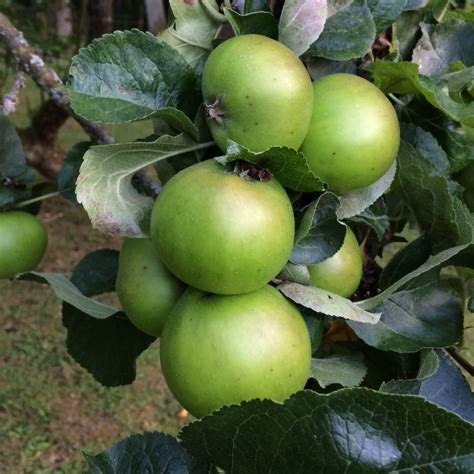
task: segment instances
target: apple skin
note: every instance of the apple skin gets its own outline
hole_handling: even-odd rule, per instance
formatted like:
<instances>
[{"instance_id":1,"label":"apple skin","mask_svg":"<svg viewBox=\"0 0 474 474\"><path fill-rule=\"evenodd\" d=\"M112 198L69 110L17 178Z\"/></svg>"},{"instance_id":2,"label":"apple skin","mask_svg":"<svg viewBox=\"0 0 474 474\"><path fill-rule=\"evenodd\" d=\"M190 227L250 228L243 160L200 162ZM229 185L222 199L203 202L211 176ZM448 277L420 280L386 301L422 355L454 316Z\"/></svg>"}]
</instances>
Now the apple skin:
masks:
<instances>
[{"instance_id":1,"label":"apple skin","mask_svg":"<svg viewBox=\"0 0 474 474\"><path fill-rule=\"evenodd\" d=\"M363 78L349 74L334 74L322 77L313 83L314 95L313 112L308 132L301 149L307 160L312 171L325 182L330 190L341 193L368 186L383 176L397 156L400 139L400 129L397 115L391 103L377 87Z\"/></svg>"},{"instance_id":2,"label":"apple skin","mask_svg":"<svg viewBox=\"0 0 474 474\"><path fill-rule=\"evenodd\" d=\"M311 346L308 331L303 318L295 306L291 303L276 289L268 285L259 290L245 295L227 296L208 294L189 287L178 302L163 331L160 346L160 354L163 373L171 391L184 408L197 417L202 417L223 406L255 398L266 398L282 401L296 391L303 389L309 375L311 356Z\"/></svg>"},{"instance_id":3,"label":"apple skin","mask_svg":"<svg viewBox=\"0 0 474 474\"><path fill-rule=\"evenodd\" d=\"M166 265L180 280L200 290L218 294L239 294L251 292L265 285L279 273L287 262L293 246L294 234L294 218L291 203L284 189L274 178L266 182L244 178L232 172L233 166L222 166L214 160L208 160L187 168L177 174L164 186L155 203L151 218L151 236L160 257Z\"/></svg>"},{"instance_id":4,"label":"apple skin","mask_svg":"<svg viewBox=\"0 0 474 474\"><path fill-rule=\"evenodd\" d=\"M48 237L46 228L43 223L31 214L21 211L9 211L0 213L0 279L11 278L17 274L33 270L40 262L46 250L48 241Z\"/></svg>"},{"instance_id":5,"label":"apple skin","mask_svg":"<svg viewBox=\"0 0 474 474\"><path fill-rule=\"evenodd\" d=\"M119 268L116 285L116 292L124 310L131 322L140 330L150 335L160 337L166 319L185 288L184 284L175 277L160 260L150 239L126 239L120 252L119 263Z\"/></svg>"},{"instance_id":6,"label":"apple skin","mask_svg":"<svg viewBox=\"0 0 474 474\"><path fill-rule=\"evenodd\" d=\"M347 227L345 238L341 247L333 256L317 264L308 266L311 281L314 286L337 294L344 297L350 297L357 289L361 280L363 263L361 251L357 240L351 229Z\"/></svg>"},{"instance_id":7,"label":"apple skin","mask_svg":"<svg viewBox=\"0 0 474 474\"><path fill-rule=\"evenodd\" d=\"M262 151L271 147L282 146L299 149L306 135L312 114L313 93L310 77L303 64L295 54L281 43L261 35L250 34L235 37L222 42L210 55L203 70L202 89L210 129L213 137L219 147L226 152L228 138L256 152Z\"/></svg>"}]
</instances>

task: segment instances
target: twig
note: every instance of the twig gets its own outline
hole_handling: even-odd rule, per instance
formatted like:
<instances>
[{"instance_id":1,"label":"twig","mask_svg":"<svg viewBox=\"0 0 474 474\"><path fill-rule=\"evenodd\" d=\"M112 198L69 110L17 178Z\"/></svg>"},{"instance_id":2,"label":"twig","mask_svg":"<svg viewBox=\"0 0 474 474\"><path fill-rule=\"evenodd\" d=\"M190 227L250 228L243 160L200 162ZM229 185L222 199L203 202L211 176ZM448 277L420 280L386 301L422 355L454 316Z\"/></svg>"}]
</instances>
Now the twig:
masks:
<instances>
[{"instance_id":1,"label":"twig","mask_svg":"<svg viewBox=\"0 0 474 474\"><path fill-rule=\"evenodd\" d=\"M5 115L9 115L15 111L19 100L19 92L24 86L25 79L25 75L23 71L19 70L18 69L16 78L10 92L4 94L1 107Z\"/></svg>"},{"instance_id":2,"label":"twig","mask_svg":"<svg viewBox=\"0 0 474 474\"><path fill-rule=\"evenodd\" d=\"M8 18L3 14L0 13L0 37L4 40L7 49L16 61L19 70L31 76L38 86L47 92L56 105L65 110L78 122L95 143L102 144L108 144L115 143L114 138L99 124L92 123L76 115L71 108L69 97L64 88L64 84L56 72L45 64L42 58L36 54L25 39L23 33L15 28Z\"/></svg>"},{"instance_id":3,"label":"twig","mask_svg":"<svg viewBox=\"0 0 474 474\"><path fill-rule=\"evenodd\" d=\"M454 347L450 347L446 349L446 350L457 363L468 372L470 376L474 376L474 366L460 354L458 349Z\"/></svg>"},{"instance_id":4,"label":"twig","mask_svg":"<svg viewBox=\"0 0 474 474\"><path fill-rule=\"evenodd\" d=\"M64 88L64 84L56 72L45 64L41 57L36 54L25 39L23 33L15 28L8 18L3 14L0 13L0 36L5 42L8 52L12 55L16 62L19 72L28 74L42 90L46 91L53 102L76 120L90 137L92 141L98 144L111 144L115 143L115 139L108 133L104 127L99 124L90 122L82 118L75 114L70 105L70 99ZM136 176L145 192L155 198L160 190L160 186L143 172L138 172Z\"/></svg>"}]
</instances>

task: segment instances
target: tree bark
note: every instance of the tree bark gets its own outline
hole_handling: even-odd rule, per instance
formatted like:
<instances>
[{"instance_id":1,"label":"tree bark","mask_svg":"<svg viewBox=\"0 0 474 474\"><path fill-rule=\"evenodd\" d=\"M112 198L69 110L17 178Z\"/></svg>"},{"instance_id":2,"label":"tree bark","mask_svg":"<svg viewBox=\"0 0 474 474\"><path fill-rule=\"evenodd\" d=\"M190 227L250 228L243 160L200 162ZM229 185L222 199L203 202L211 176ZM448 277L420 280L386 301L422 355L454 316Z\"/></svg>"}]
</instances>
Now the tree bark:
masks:
<instances>
[{"instance_id":1,"label":"tree bark","mask_svg":"<svg viewBox=\"0 0 474 474\"><path fill-rule=\"evenodd\" d=\"M94 39L103 35L103 34L112 32L113 28L113 0L90 0L87 5L89 21L88 28L88 43Z\"/></svg>"}]
</instances>

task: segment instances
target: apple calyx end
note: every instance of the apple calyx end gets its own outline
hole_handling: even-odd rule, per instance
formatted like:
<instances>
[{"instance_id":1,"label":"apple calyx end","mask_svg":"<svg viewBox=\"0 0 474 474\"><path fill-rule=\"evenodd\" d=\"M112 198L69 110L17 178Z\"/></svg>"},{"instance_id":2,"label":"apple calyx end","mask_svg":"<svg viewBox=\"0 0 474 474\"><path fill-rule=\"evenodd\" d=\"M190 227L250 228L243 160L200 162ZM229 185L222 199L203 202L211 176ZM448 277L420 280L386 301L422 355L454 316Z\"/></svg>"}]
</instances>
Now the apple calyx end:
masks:
<instances>
[{"instance_id":1,"label":"apple calyx end","mask_svg":"<svg viewBox=\"0 0 474 474\"><path fill-rule=\"evenodd\" d=\"M204 101L203 105L206 117L211 120L215 120L221 126L224 122L224 117L225 113L221 106L219 99L217 99L211 103Z\"/></svg>"}]
</instances>

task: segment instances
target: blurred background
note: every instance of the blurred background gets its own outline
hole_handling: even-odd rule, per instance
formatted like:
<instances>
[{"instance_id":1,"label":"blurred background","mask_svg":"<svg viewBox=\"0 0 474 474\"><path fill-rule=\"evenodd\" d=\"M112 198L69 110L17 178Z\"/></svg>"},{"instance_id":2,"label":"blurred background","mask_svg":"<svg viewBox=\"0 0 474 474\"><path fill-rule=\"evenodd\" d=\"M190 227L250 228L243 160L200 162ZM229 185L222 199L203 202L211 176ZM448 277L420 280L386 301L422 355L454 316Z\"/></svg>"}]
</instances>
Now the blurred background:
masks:
<instances>
[{"instance_id":1,"label":"blurred background","mask_svg":"<svg viewBox=\"0 0 474 474\"><path fill-rule=\"evenodd\" d=\"M85 471L82 451L95 454L122 438L134 433L157 430L174 434L189 420L167 389L160 370L158 344L154 344L138 359L137 378L132 386L104 389L66 353L66 331L61 322L60 304L48 286L30 283L0 280L0 472L9 474L24 473L73 473ZM136 28L157 32L165 26L164 2L159 0L0 0L0 13L5 14L40 56L65 80L72 55L93 39L113 30ZM74 144L88 138L79 125L56 107L31 79L26 78L25 87L21 90L17 110L9 116L19 132L28 160L41 174L43 181L54 179L66 152ZM120 239L113 240L91 229L90 223L82 208L61 198L52 198L43 203L39 217L47 225L50 239L47 253L40 267L40 271L68 272L90 251L100 248L120 248ZM121 142L149 135L152 131L150 120L127 125L106 127ZM10 91L17 71L0 38L0 95Z\"/></svg>"},{"instance_id":2,"label":"blurred background","mask_svg":"<svg viewBox=\"0 0 474 474\"><path fill-rule=\"evenodd\" d=\"M104 388L87 372L71 359L66 350L66 331L61 322L61 306L48 286L31 283L0 280L0 473L78 473L86 470L82 452L96 454L121 438L145 431L161 431L174 434L190 419L168 391L161 373L157 341L139 357L135 383L126 387ZM167 0L0 0L0 9L23 34L37 54L65 80L71 59L81 47L108 32L136 28L157 33L166 27ZM47 182L55 179L65 155L72 145L88 138L80 126L53 103L41 89L27 77L15 112L9 115L21 138L28 162L39 171L40 180ZM120 249L121 240L109 238L92 229L83 208L57 197L44 201L39 216L48 227L49 245L39 271L68 272L88 253L99 248ZM115 138L125 142L151 135L152 129L151 120L107 128ZM10 91L16 76L16 66L7 53L0 38L0 95ZM470 357L474 357L474 331L469 331L462 349ZM388 260L401 244L390 244L384 252L384 260ZM465 326L474 326L473 314Z\"/></svg>"}]
</instances>

